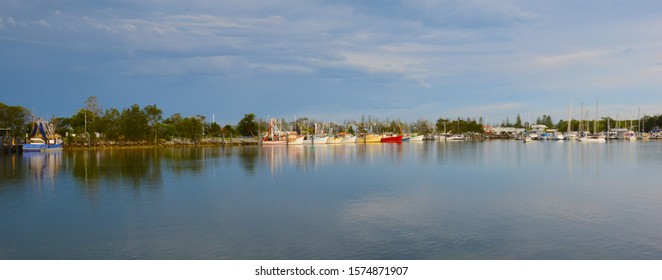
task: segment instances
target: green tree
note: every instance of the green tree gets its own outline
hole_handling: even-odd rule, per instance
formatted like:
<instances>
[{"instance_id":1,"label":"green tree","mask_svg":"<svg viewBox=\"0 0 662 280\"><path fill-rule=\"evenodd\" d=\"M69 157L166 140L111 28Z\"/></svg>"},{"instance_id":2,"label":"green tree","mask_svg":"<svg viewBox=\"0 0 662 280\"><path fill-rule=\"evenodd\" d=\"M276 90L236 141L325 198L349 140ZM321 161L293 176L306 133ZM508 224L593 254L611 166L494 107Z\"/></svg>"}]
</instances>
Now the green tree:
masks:
<instances>
[{"instance_id":1,"label":"green tree","mask_svg":"<svg viewBox=\"0 0 662 280\"><path fill-rule=\"evenodd\" d=\"M213 137L220 137L222 134L222 129L220 125L214 122L209 125L209 134Z\"/></svg>"},{"instance_id":2,"label":"green tree","mask_svg":"<svg viewBox=\"0 0 662 280\"><path fill-rule=\"evenodd\" d=\"M154 143L156 143L158 139L158 133L159 125L162 119L162 110L160 109L155 105L148 105L143 108L143 112L147 117L149 126L150 126L152 133L154 137Z\"/></svg>"},{"instance_id":3,"label":"green tree","mask_svg":"<svg viewBox=\"0 0 662 280\"><path fill-rule=\"evenodd\" d=\"M445 129L446 127L447 132L453 129L448 126L451 124L448 119L439 118L436 123L435 125L436 129L436 131L441 132L445 132L444 128Z\"/></svg>"},{"instance_id":4,"label":"green tree","mask_svg":"<svg viewBox=\"0 0 662 280\"><path fill-rule=\"evenodd\" d=\"M521 119L520 114L517 114L516 121L514 125L515 128L523 128L522 122Z\"/></svg>"},{"instance_id":5,"label":"green tree","mask_svg":"<svg viewBox=\"0 0 662 280\"><path fill-rule=\"evenodd\" d=\"M224 137L229 136L236 134L235 129L230 125L225 125L223 128L221 133Z\"/></svg>"},{"instance_id":6,"label":"green tree","mask_svg":"<svg viewBox=\"0 0 662 280\"><path fill-rule=\"evenodd\" d=\"M148 135L149 127L149 119L146 113L141 110L139 105L135 104L128 108L123 110L120 117L120 124L121 130L124 134L124 138L131 141L146 140Z\"/></svg>"},{"instance_id":7,"label":"green tree","mask_svg":"<svg viewBox=\"0 0 662 280\"><path fill-rule=\"evenodd\" d=\"M258 125L256 121L255 120L255 115L252 113L248 113L250 114L245 114L244 118L241 119L237 126L237 130L240 135L245 136L254 136L258 135Z\"/></svg>"},{"instance_id":8,"label":"green tree","mask_svg":"<svg viewBox=\"0 0 662 280\"><path fill-rule=\"evenodd\" d=\"M203 123L201 119L196 117L188 117L178 121L175 126L177 131L178 136L188 138L196 141L196 144L202 133Z\"/></svg>"},{"instance_id":9,"label":"green tree","mask_svg":"<svg viewBox=\"0 0 662 280\"><path fill-rule=\"evenodd\" d=\"M95 120L94 122L92 117L94 113L86 109L80 109L78 112L70 117L68 125L69 125L74 133L80 135L87 133L96 132L97 130L97 124Z\"/></svg>"},{"instance_id":10,"label":"green tree","mask_svg":"<svg viewBox=\"0 0 662 280\"><path fill-rule=\"evenodd\" d=\"M19 137L24 135L27 131L27 124L29 123L31 114L29 110L20 106L9 106L3 103L0 103L0 127L5 128L10 128L12 132L11 133L13 137Z\"/></svg>"},{"instance_id":11,"label":"green tree","mask_svg":"<svg viewBox=\"0 0 662 280\"><path fill-rule=\"evenodd\" d=\"M116 108L110 108L112 109L107 109L103 115L100 119L99 124L99 132L102 133L105 138L111 140L118 140L121 132L120 121L121 114Z\"/></svg>"}]
</instances>

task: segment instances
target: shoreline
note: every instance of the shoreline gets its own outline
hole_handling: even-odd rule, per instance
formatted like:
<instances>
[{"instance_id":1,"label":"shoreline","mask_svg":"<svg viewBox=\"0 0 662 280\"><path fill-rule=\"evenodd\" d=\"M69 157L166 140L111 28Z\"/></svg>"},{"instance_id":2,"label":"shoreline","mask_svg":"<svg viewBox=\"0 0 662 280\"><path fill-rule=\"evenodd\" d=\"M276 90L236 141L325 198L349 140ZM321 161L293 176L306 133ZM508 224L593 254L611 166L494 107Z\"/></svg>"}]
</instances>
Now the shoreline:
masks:
<instances>
[{"instance_id":1,"label":"shoreline","mask_svg":"<svg viewBox=\"0 0 662 280\"><path fill-rule=\"evenodd\" d=\"M242 146L258 145L258 141L256 139L244 138L232 138L224 141L215 139L206 139L197 143L193 141L185 140L163 141L159 141L159 143L153 143L145 141L139 141L135 142L129 141L116 142L112 141L100 141L96 142L91 145L81 144L77 143L73 144L66 144L63 146L63 150L68 151L102 150L121 149L135 149L158 148L210 147Z\"/></svg>"}]
</instances>

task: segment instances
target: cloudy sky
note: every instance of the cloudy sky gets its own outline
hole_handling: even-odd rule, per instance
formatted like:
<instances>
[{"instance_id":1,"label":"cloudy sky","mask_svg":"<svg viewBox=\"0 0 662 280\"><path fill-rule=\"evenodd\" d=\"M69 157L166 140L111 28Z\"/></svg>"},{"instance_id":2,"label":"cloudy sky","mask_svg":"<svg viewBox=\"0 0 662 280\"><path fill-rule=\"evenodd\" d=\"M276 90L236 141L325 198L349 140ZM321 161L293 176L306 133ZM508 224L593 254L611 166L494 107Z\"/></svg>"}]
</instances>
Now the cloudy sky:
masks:
<instances>
[{"instance_id":1,"label":"cloudy sky","mask_svg":"<svg viewBox=\"0 0 662 280\"><path fill-rule=\"evenodd\" d=\"M81 107L88 96L97 96L102 108L125 108L135 103L142 106L155 104L164 110L165 117L177 112L187 115L202 114L223 123L235 123L246 113L253 112L259 117L293 118L303 116L327 120L359 119L362 115L408 121L425 118L433 121L440 117L484 117L491 123L522 116L552 115L555 121L567 118L570 104L577 119L581 103L594 114L597 99L601 115L636 117L638 109L647 114L662 114L662 1L557 1L428 0L344 1L289 0L275 1L191 1L157 0L129 1L0 0L0 102L27 107L38 115L70 116Z\"/></svg>"}]
</instances>

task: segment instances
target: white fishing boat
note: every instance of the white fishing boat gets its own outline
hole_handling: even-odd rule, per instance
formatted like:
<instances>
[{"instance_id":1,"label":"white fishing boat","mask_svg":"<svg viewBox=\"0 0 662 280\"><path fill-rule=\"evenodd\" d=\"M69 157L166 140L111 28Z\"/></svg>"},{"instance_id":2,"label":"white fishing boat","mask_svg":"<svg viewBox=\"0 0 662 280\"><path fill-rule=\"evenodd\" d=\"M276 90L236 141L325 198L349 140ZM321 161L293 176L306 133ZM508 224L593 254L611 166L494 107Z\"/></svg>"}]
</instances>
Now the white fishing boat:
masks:
<instances>
[{"instance_id":1,"label":"white fishing boat","mask_svg":"<svg viewBox=\"0 0 662 280\"><path fill-rule=\"evenodd\" d=\"M355 143L356 143L356 141L357 137L353 135L347 135L343 137L341 141L342 144Z\"/></svg>"},{"instance_id":2,"label":"white fishing boat","mask_svg":"<svg viewBox=\"0 0 662 280\"><path fill-rule=\"evenodd\" d=\"M416 136L411 136L409 140L411 142L419 141L423 141L424 135L418 135Z\"/></svg>"},{"instance_id":3,"label":"white fishing boat","mask_svg":"<svg viewBox=\"0 0 662 280\"><path fill-rule=\"evenodd\" d=\"M303 144L306 145L306 144L309 145L315 144L316 145L323 144L327 144L328 138L328 136L319 136L309 135L303 140Z\"/></svg>"},{"instance_id":4,"label":"white fishing boat","mask_svg":"<svg viewBox=\"0 0 662 280\"><path fill-rule=\"evenodd\" d=\"M342 142L342 138L337 136L329 136L327 142L325 143L330 144L341 144Z\"/></svg>"},{"instance_id":5,"label":"white fishing boat","mask_svg":"<svg viewBox=\"0 0 662 280\"><path fill-rule=\"evenodd\" d=\"M288 145L302 145L305 137L303 136L299 136L295 134L290 134L290 136L288 138Z\"/></svg>"},{"instance_id":6,"label":"white fishing boat","mask_svg":"<svg viewBox=\"0 0 662 280\"><path fill-rule=\"evenodd\" d=\"M451 136L446 138L446 140L453 141L465 141L466 139L463 135L459 134L455 134Z\"/></svg>"},{"instance_id":7,"label":"white fishing boat","mask_svg":"<svg viewBox=\"0 0 662 280\"><path fill-rule=\"evenodd\" d=\"M262 139L262 145L286 145L287 143L288 137L287 133L282 133L277 125L277 119L271 119L269 125L268 129L265 135Z\"/></svg>"}]
</instances>

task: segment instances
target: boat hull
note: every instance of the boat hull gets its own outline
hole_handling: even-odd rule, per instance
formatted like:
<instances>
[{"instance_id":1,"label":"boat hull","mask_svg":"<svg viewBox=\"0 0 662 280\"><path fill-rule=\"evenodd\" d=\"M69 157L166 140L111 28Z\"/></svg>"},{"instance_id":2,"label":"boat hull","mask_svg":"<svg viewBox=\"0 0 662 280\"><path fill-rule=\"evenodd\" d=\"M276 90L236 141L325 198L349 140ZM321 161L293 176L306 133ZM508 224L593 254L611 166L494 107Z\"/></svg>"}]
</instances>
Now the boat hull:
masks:
<instances>
[{"instance_id":1,"label":"boat hull","mask_svg":"<svg viewBox=\"0 0 662 280\"><path fill-rule=\"evenodd\" d=\"M417 135L419 136L414 136L410 137L409 141L413 142L418 141L423 141L424 137L424 135Z\"/></svg>"},{"instance_id":2,"label":"boat hull","mask_svg":"<svg viewBox=\"0 0 662 280\"><path fill-rule=\"evenodd\" d=\"M348 137L344 137L341 141L342 144L352 143L356 143L356 141L357 137L355 136L346 136Z\"/></svg>"},{"instance_id":3,"label":"boat hull","mask_svg":"<svg viewBox=\"0 0 662 280\"><path fill-rule=\"evenodd\" d=\"M326 144L328 140L328 136L326 137L314 137L314 139L309 140L305 140L304 139L303 144L313 144L313 142L314 140L314 144L318 145L319 144Z\"/></svg>"},{"instance_id":4,"label":"boat hull","mask_svg":"<svg viewBox=\"0 0 662 280\"><path fill-rule=\"evenodd\" d=\"M382 137L380 140L381 143L402 143L402 140L403 136L401 135L396 136Z\"/></svg>"},{"instance_id":5,"label":"boat hull","mask_svg":"<svg viewBox=\"0 0 662 280\"><path fill-rule=\"evenodd\" d=\"M360 142L367 143L378 143L381 141L382 137L382 135L381 135L370 134L360 139L359 138L357 142L362 143Z\"/></svg>"},{"instance_id":6,"label":"boat hull","mask_svg":"<svg viewBox=\"0 0 662 280\"><path fill-rule=\"evenodd\" d=\"M302 145L304 140L304 136L299 136L294 139L288 140L288 145Z\"/></svg>"},{"instance_id":7,"label":"boat hull","mask_svg":"<svg viewBox=\"0 0 662 280\"><path fill-rule=\"evenodd\" d=\"M261 142L263 143L261 144L266 145L285 145L288 143L284 140L275 140L277 141L269 140L265 140Z\"/></svg>"}]
</instances>

